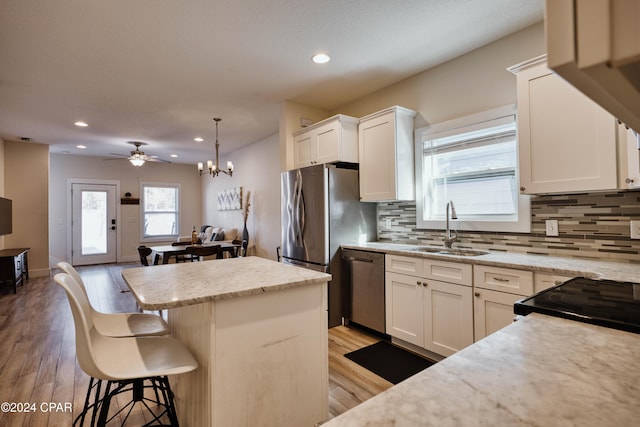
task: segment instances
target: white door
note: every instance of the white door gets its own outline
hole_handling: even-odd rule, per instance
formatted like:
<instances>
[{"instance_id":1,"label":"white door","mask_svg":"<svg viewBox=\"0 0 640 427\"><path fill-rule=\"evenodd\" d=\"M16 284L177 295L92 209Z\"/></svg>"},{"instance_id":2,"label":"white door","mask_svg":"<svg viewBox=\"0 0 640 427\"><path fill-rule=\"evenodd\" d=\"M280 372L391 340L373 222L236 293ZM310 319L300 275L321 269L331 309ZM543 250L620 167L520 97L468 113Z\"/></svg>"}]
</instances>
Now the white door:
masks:
<instances>
[{"instance_id":1,"label":"white door","mask_svg":"<svg viewBox=\"0 0 640 427\"><path fill-rule=\"evenodd\" d=\"M116 253L116 186L105 184L74 184L72 186L72 265L79 265L113 263L117 262Z\"/></svg>"}]
</instances>

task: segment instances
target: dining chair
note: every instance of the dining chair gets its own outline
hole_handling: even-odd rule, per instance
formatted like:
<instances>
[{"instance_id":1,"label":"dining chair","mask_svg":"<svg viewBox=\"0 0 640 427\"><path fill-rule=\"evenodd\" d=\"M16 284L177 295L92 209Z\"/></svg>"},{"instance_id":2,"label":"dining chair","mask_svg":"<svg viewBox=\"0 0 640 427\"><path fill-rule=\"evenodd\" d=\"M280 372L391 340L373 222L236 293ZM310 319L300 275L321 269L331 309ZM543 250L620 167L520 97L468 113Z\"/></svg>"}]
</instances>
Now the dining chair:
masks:
<instances>
[{"instance_id":1,"label":"dining chair","mask_svg":"<svg viewBox=\"0 0 640 427\"><path fill-rule=\"evenodd\" d=\"M243 257L247 255L248 240L239 240L237 239L232 241L233 244L237 244L241 245L240 247L236 248L235 255L237 257Z\"/></svg>"},{"instance_id":2,"label":"dining chair","mask_svg":"<svg viewBox=\"0 0 640 427\"><path fill-rule=\"evenodd\" d=\"M103 335L111 337L124 337L169 335L169 327L162 317L154 314L146 313L105 313L95 310L89 302L89 308L93 322L97 330ZM62 271L70 275L76 282L86 297L87 301L89 301L85 283L77 271L70 263L60 261L57 265Z\"/></svg>"},{"instance_id":3,"label":"dining chair","mask_svg":"<svg viewBox=\"0 0 640 427\"><path fill-rule=\"evenodd\" d=\"M83 371L91 377L82 410L74 421L73 425L84 425L85 418L91 415L91 425L95 425L104 426L118 416L125 421L138 402L140 410L146 411L151 419L150 424L154 422L166 422L167 417L171 426L178 426L178 422L173 397L167 376L185 373L195 370L198 364L186 347L176 339L169 337L141 337L119 338L108 337L100 333L94 322L90 304L82 288L71 275L66 273L59 273L54 276L54 281L64 289L71 309L75 327L76 354L79 364ZM109 414L110 402L118 395L131 392L131 400L125 404L119 398L115 413ZM154 393L145 393L145 389L151 389ZM106 382L104 392L101 386Z\"/></svg>"},{"instance_id":4,"label":"dining chair","mask_svg":"<svg viewBox=\"0 0 640 427\"><path fill-rule=\"evenodd\" d=\"M189 246L185 249L187 254L191 256L191 261L199 261L201 257L212 256L216 255L216 259L223 259L223 253L221 245L213 245L211 246Z\"/></svg>"},{"instance_id":5,"label":"dining chair","mask_svg":"<svg viewBox=\"0 0 640 427\"><path fill-rule=\"evenodd\" d=\"M141 263L145 266L149 266L150 265L148 261L147 257L152 254L153 250L145 245L142 245L138 247L138 251ZM160 258L158 254L156 254L153 261L153 265L158 265L159 263L159 258Z\"/></svg>"},{"instance_id":6,"label":"dining chair","mask_svg":"<svg viewBox=\"0 0 640 427\"><path fill-rule=\"evenodd\" d=\"M174 255L176 263L179 263L189 261L193 261L192 256L188 254L187 254L186 250L174 253ZM177 241L179 242L174 242L173 241L172 246L181 246L186 248L191 243L189 242Z\"/></svg>"}]
</instances>

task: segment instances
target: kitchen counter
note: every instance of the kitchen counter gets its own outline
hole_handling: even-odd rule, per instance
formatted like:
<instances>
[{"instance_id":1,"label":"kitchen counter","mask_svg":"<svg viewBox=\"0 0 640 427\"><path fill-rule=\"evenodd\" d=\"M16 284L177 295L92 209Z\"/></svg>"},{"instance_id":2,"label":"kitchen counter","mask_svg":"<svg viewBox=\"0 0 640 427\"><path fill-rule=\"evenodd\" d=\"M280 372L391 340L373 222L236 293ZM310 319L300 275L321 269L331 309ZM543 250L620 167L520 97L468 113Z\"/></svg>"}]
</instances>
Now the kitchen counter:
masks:
<instances>
[{"instance_id":1,"label":"kitchen counter","mask_svg":"<svg viewBox=\"0 0 640 427\"><path fill-rule=\"evenodd\" d=\"M604 278L612 280L636 282L640 282L640 263L632 263L549 256L524 254L487 250L487 255L467 256L419 252L415 250L419 245L376 242L371 242L359 245L342 245L342 248L359 249L396 255L447 260L464 263L510 268L549 273L573 277L581 276L591 278Z\"/></svg>"},{"instance_id":2,"label":"kitchen counter","mask_svg":"<svg viewBox=\"0 0 640 427\"><path fill-rule=\"evenodd\" d=\"M308 285L324 283L332 278L328 274L286 265L258 257L252 256L214 260L210 262L179 263L127 269L123 270L122 274L141 308L147 310L158 310L175 308L189 305L283 290Z\"/></svg>"},{"instance_id":3,"label":"kitchen counter","mask_svg":"<svg viewBox=\"0 0 640 427\"><path fill-rule=\"evenodd\" d=\"M572 426L591 427L637 425L640 415L640 335L538 314L531 314L382 393L324 424L323 427L404 426Z\"/></svg>"},{"instance_id":4,"label":"kitchen counter","mask_svg":"<svg viewBox=\"0 0 640 427\"><path fill-rule=\"evenodd\" d=\"M122 274L141 307L148 310L166 310L171 335L186 345L198 363L198 369L182 375L171 376L170 381L174 394L180 425L196 427L275 425L286 427L311 426L325 420L328 412L328 384L327 285L330 275L255 257L236 258L125 269Z\"/></svg>"}]
</instances>

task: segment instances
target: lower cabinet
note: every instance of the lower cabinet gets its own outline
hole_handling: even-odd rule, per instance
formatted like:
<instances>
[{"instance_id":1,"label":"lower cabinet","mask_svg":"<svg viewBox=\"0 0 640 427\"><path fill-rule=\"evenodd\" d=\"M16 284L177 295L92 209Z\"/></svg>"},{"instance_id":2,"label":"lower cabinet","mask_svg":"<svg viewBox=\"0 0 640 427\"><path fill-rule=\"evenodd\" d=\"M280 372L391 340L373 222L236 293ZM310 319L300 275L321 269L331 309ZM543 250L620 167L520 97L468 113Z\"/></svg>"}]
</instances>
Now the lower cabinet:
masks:
<instances>
[{"instance_id":1,"label":"lower cabinet","mask_svg":"<svg viewBox=\"0 0 640 427\"><path fill-rule=\"evenodd\" d=\"M473 343L473 299L471 282L463 284L430 279L431 274L438 275L444 272L453 273L453 277L471 277L471 265L429 260L420 260L424 265L416 271L425 273L421 276L396 273L393 266L399 264L403 257L393 256L386 263L389 267L385 276L386 308L386 332L391 336L443 356L448 356ZM407 262L416 260L408 257Z\"/></svg>"},{"instance_id":2,"label":"lower cabinet","mask_svg":"<svg viewBox=\"0 0 640 427\"><path fill-rule=\"evenodd\" d=\"M524 298L524 296L485 289L476 289L474 292L474 300L475 340L477 341L499 330L513 322L514 316L514 303L520 299Z\"/></svg>"},{"instance_id":3,"label":"lower cabinet","mask_svg":"<svg viewBox=\"0 0 640 427\"><path fill-rule=\"evenodd\" d=\"M477 341L512 323L514 318L513 306L516 301L533 294L534 284L532 271L526 271L495 267L476 265L474 269L474 334Z\"/></svg>"},{"instance_id":4,"label":"lower cabinet","mask_svg":"<svg viewBox=\"0 0 640 427\"><path fill-rule=\"evenodd\" d=\"M571 277L559 275L506 268L460 263L394 255L386 255L385 289L386 333L393 337L443 356L449 356L469 345L511 324L514 319L514 303L537 292L565 281Z\"/></svg>"},{"instance_id":5,"label":"lower cabinet","mask_svg":"<svg viewBox=\"0 0 640 427\"><path fill-rule=\"evenodd\" d=\"M422 301L423 289L421 285L421 279L418 277L390 272L386 272L385 277L385 295L386 333L391 336L402 340L420 347L424 347L423 305Z\"/></svg>"},{"instance_id":6,"label":"lower cabinet","mask_svg":"<svg viewBox=\"0 0 640 427\"><path fill-rule=\"evenodd\" d=\"M424 328L424 348L440 355L449 356L474 342L473 338L473 309L472 286L467 286L430 280L426 280L424 286L423 302Z\"/></svg>"}]
</instances>

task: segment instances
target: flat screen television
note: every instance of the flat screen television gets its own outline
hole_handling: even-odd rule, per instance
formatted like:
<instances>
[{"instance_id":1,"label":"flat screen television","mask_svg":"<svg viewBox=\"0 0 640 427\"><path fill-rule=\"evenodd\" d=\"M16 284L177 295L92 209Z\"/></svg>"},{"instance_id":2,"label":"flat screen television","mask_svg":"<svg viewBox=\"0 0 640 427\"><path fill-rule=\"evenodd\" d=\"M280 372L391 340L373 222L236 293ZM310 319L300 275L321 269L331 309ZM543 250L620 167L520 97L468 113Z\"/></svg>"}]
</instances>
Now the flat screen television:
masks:
<instances>
[{"instance_id":1,"label":"flat screen television","mask_svg":"<svg viewBox=\"0 0 640 427\"><path fill-rule=\"evenodd\" d=\"M12 200L0 197L0 235L12 234Z\"/></svg>"}]
</instances>

